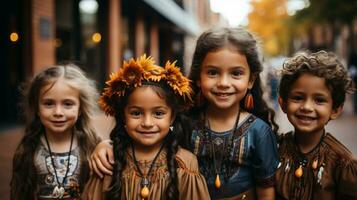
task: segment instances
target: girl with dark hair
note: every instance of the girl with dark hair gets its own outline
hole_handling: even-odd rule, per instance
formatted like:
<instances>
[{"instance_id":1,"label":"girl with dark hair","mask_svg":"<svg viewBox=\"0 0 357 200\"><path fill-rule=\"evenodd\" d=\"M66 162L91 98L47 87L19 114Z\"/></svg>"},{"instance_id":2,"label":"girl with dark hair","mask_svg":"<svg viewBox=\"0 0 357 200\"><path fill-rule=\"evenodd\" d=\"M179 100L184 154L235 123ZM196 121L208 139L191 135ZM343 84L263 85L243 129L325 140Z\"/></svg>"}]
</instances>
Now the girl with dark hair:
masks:
<instances>
[{"instance_id":1,"label":"girl with dark hair","mask_svg":"<svg viewBox=\"0 0 357 200\"><path fill-rule=\"evenodd\" d=\"M205 176L212 199L274 199L274 176L278 163L276 139L272 127L276 132L278 127L274 121L274 113L262 98L261 80L259 75L262 70L256 39L249 32L242 28L213 28L201 34L197 41L196 48L194 53L189 77L194 84L193 88L197 105L189 113L193 119L197 119L194 123L191 139L192 148L198 159L201 173Z\"/></svg>"},{"instance_id":2,"label":"girl with dark hair","mask_svg":"<svg viewBox=\"0 0 357 200\"><path fill-rule=\"evenodd\" d=\"M99 141L94 129L91 125L90 120L92 115L97 108L96 102L98 95L94 82L86 77L83 71L73 64L67 64L47 68L36 75L25 91L24 105L26 117L26 125L25 134L16 150L13 160L13 172L11 182L11 199L17 200L30 199L72 199L79 198L81 192L85 184L89 177L89 167L88 162L89 156L95 146Z\"/></svg>"},{"instance_id":3,"label":"girl with dark hair","mask_svg":"<svg viewBox=\"0 0 357 200\"><path fill-rule=\"evenodd\" d=\"M273 131L277 131L278 127L274 120L274 111L268 107L262 97L261 80L259 75L262 70L256 39L249 32L242 28L214 28L203 33L198 39L194 54L189 78L192 79L196 105L187 113L191 120L186 123L190 130L191 151L197 156L201 173L206 177L211 199L274 199L275 194L274 187L274 175L279 162L277 150L276 137ZM106 172L112 168L106 158L110 157L108 145L104 142L97 147L92 157L93 166L98 166L100 171Z\"/></svg>"},{"instance_id":4,"label":"girl with dark hair","mask_svg":"<svg viewBox=\"0 0 357 200\"><path fill-rule=\"evenodd\" d=\"M114 157L114 163L113 176L105 176L103 180L96 174L92 176L85 189L83 199L161 199L210 199L205 180L199 172L197 160L193 154L181 147L186 145L181 141L184 134L184 128L182 123L181 112L190 106L192 102L191 97L192 92L189 80L183 76L174 63L167 62L165 68L155 66L152 59L144 56L136 60L132 59L125 64L117 73L112 75L100 99L100 104L106 113L115 117L116 125L112 131L110 137L113 143Z\"/></svg>"}]
</instances>

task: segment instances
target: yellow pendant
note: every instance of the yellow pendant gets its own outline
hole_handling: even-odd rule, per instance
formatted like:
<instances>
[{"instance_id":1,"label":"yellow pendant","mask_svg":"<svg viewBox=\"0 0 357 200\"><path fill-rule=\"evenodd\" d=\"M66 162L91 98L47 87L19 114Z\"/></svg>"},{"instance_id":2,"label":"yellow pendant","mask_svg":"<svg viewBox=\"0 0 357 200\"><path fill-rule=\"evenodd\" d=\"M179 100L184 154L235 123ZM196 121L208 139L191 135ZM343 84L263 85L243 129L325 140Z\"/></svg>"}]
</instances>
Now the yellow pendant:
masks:
<instances>
[{"instance_id":1,"label":"yellow pendant","mask_svg":"<svg viewBox=\"0 0 357 200\"><path fill-rule=\"evenodd\" d=\"M149 195L149 190L147 186L145 185L141 190L140 194L142 198L147 198Z\"/></svg>"},{"instance_id":2,"label":"yellow pendant","mask_svg":"<svg viewBox=\"0 0 357 200\"><path fill-rule=\"evenodd\" d=\"M318 159L317 159L313 161L312 165L312 169L315 169L313 170L317 169L318 163Z\"/></svg>"},{"instance_id":3,"label":"yellow pendant","mask_svg":"<svg viewBox=\"0 0 357 200\"><path fill-rule=\"evenodd\" d=\"M218 173L216 177L215 184L216 188L219 189L221 187L221 183Z\"/></svg>"},{"instance_id":4,"label":"yellow pendant","mask_svg":"<svg viewBox=\"0 0 357 200\"><path fill-rule=\"evenodd\" d=\"M295 175L298 179L299 178L303 175L303 171L302 166L301 164L297 170L296 168Z\"/></svg>"}]
</instances>

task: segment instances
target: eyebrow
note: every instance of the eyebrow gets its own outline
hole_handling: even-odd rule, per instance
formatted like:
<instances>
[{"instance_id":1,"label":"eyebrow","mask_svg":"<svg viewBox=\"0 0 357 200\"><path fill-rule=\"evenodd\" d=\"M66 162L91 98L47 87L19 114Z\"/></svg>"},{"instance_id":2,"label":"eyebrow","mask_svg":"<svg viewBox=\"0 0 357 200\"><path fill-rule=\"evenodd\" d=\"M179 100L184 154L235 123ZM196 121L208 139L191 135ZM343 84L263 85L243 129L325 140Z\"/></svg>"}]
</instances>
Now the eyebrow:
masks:
<instances>
[{"instance_id":1,"label":"eyebrow","mask_svg":"<svg viewBox=\"0 0 357 200\"><path fill-rule=\"evenodd\" d=\"M170 109L170 107L166 106L157 106L155 107L151 108L153 109ZM142 107L133 105L134 106L130 106L127 108L132 109L136 109L134 108L138 109L142 109Z\"/></svg>"},{"instance_id":2,"label":"eyebrow","mask_svg":"<svg viewBox=\"0 0 357 200\"><path fill-rule=\"evenodd\" d=\"M221 69L222 68L217 66L211 65L205 65L205 69L206 68ZM244 67L242 66L229 66L230 70L231 68L236 69L244 69Z\"/></svg>"}]
</instances>

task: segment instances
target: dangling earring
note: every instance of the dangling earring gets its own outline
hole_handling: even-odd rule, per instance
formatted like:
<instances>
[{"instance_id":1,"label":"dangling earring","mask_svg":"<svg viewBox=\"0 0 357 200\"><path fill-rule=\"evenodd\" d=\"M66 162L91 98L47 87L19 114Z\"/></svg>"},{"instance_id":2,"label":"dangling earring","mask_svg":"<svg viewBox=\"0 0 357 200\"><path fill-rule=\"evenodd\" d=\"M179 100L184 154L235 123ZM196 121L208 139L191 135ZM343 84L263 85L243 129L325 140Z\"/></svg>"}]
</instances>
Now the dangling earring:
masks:
<instances>
[{"instance_id":1,"label":"dangling earring","mask_svg":"<svg viewBox=\"0 0 357 200\"><path fill-rule=\"evenodd\" d=\"M248 91L245 98L244 106L247 111L252 110L254 107L254 102L253 97L249 89Z\"/></svg>"},{"instance_id":2,"label":"dangling earring","mask_svg":"<svg viewBox=\"0 0 357 200\"><path fill-rule=\"evenodd\" d=\"M171 125L169 128L170 131L172 132L174 129L175 128Z\"/></svg>"}]
</instances>

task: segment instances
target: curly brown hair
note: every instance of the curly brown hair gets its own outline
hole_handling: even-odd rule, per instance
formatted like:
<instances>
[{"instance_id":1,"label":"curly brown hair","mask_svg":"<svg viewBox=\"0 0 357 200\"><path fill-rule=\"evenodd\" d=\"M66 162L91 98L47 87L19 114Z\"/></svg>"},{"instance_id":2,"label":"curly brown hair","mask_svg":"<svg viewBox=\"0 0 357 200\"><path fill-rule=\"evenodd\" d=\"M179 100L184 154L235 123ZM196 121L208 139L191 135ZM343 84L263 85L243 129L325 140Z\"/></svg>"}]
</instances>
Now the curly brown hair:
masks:
<instances>
[{"instance_id":1,"label":"curly brown hair","mask_svg":"<svg viewBox=\"0 0 357 200\"><path fill-rule=\"evenodd\" d=\"M283 101L287 100L291 87L296 80L303 74L307 73L325 79L325 83L327 87L330 91L332 96L333 102L333 109L337 108L345 103L345 98L347 93L353 93L355 90L352 80L348 73L346 68L334 53L330 52L322 51L314 53L304 52L300 52L296 54L291 58L285 61L283 65L283 69L281 71L281 79L279 89L279 94Z\"/></svg>"}]
</instances>

